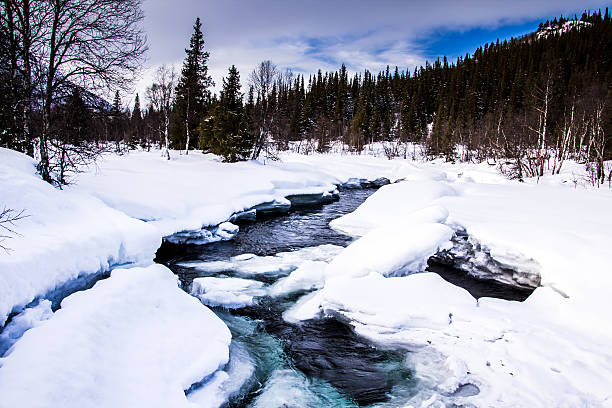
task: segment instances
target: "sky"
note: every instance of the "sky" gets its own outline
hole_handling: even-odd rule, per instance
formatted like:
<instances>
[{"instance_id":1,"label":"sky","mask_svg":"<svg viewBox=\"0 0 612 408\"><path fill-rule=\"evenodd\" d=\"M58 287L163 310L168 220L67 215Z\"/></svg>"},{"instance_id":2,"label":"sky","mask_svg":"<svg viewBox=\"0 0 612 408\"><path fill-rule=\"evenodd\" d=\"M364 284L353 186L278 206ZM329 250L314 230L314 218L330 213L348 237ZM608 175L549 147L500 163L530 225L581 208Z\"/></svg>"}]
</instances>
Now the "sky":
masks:
<instances>
[{"instance_id":1,"label":"sky","mask_svg":"<svg viewBox=\"0 0 612 408\"><path fill-rule=\"evenodd\" d=\"M246 88L248 75L259 62L269 59L282 70L290 69L296 73L310 74L318 71L337 70L343 62L351 72L367 70L376 72L397 66L402 70L415 68L444 55L453 60L485 43L522 35L536 30L539 22L563 15L580 15L582 11L610 7L610 3L599 0L563 0L549 1L527 0L480 0L468 1L438 0L416 1L384 0L363 1L359 0L312 0L308 1L274 0L143 0L143 8L145 15L144 26L149 42L149 55L134 89L143 96L146 88L152 81L154 71L162 64L173 65L180 71L196 17L202 20L206 50L210 53L209 69L218 90L230 66L235 64L241 74L242 82ZM134 96L126 93L123 100L132 101Z\"/></svg>"}]
</instances>

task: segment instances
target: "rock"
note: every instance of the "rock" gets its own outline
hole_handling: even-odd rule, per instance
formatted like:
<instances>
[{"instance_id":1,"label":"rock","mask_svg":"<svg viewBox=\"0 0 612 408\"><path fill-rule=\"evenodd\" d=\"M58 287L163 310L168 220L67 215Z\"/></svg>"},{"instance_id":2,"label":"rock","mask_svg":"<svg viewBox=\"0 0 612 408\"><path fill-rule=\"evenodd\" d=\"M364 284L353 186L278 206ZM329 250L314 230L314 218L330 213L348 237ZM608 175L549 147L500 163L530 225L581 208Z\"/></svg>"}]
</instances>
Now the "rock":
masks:
<instances>
[{"instance_id":1,"label":"rock","mask_svg":"<svg viewBox=\"0 0 612 408\"><path fill-rule=\"evenodd\" d=\"M197 245L203 245L214 242L229 240L233 238L239 231L239 227L231 222L225 222L217 226L204 228L197 230L188 230L179 232L163 238L167 242L178 245L186 244Z\"/></svg>"},{"instance_id":2,"label":"rock","mask_svg":"<svg viewBox=\"0 0 612 408\"><path fill-rule=\"evenodd\" d=\"M385 177L381 177L371 181L366 179L351 178L346 182L341 184L339 188L349 189L372 188L379 188L383 186L391 183L389 179Z\"/></svg>"},{"instance_id":3,"label":"rock","mask_svg":"<svg viewBox=\"0 0 612 408\"><path fill-rule=\"evenodd\" d=\"M280 214L288 212L291 207L291 204L289 200L283 201L274 200L274 201L259 204L251 208L251 210L255 210L257 215L265 215Z\"/></svg>"},{"instance_id":4,"label":"rock","mask_svg":"<svg viewBox=\"0 0 612 408\"><path fill-rule=\"evenodd\" d=\"M304 194L290 195L286 197L291 203L291 207L306 207L327 204L331 203L339 199L339 194L337 190L332 191L334 192L330 192L311 194Z\"/></svg>"},{"instance_id":5,"label":"rock","mask_svg":"<svg viewBox=\"0 0 612 408\"><path fill-rule=\"evenodd\" d=\"M379 188L383 186L391 183L389 179L385 177L381 177L371 181L366 181L361 183L362 188Z\"/></svg>"},{"instance_id":6,"label":"rock","mask_svg":"<svg viewBox=\"0 0 612 408\"><path fill-rule=\"evenodd\" d=\"M541 277L539 272L540 268L539 264L531 259L519 259L505 260L495 259L487 248L472 238L463 230L457 230L452 240L453 245L451 249L438 252L431 260L460 270L478 279L491 280L514 287L533 290L540 285Z\"/></svg>"},{"instance_id":7,"label":"rock","mask_svg":"<svg viewBox=\"0 0 612 408\"><path fill-rule=\"evenodd\" d=\"M255 221L256 219L256 211L255 209L251 209L245 211L239 212L232 215L228 221L235 224L235 223L250 222Z\"/></svg>"},{"instance_id":8,"label":"rock","mask_svg":"<svg viewBox=\"0 0 612 408\"><path fill-rule=\"evenodd\" d=\"M350 178L349 180L344 183L341 184L340 187L346 189L356 189L363 188L361 184L368 181L365 179Z\"/></svg>"}]
</instances>

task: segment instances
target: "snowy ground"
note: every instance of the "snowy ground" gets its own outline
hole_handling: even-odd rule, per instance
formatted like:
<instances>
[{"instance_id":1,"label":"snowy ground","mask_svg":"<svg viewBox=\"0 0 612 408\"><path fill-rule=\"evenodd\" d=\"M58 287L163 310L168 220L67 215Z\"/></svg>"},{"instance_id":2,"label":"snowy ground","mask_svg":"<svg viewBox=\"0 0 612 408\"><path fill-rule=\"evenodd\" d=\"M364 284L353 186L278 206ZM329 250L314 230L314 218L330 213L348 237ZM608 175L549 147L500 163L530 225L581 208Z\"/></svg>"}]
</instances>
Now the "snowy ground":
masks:
<instances>
[{"instance_id":1,"label":"snowy ground","mask_svg":"<svg viewBox=\"0 0 612 408\"><path fill-rule=\"evenodd\" d=\"M373 180L379 177L405 181L383 187L354 212L331 223L334 228L361 238L344 250L334 248L306 257L300 266L282 256L259 258L247 256L209 267L240 269L246 280L198 280L193 293L210 304L247 304L262 293L278 295L302 289L319 289L299 301L284 317L294 321L325 313L344 316L362 334L375 341L412 350L415 375L430 391L414 397L413 406L442 406L445 402L481 406L612 406L612 330L608 313L612 283L610 251L612 190L582 187L583 170L568 162L563 174L520 183L500 177L493 165L425 163L365 155L283 155L281 162L222 164L214 157L193 152L187 157L174 152L172 161L163 160L157 152L134 152L124 156L107 156L62 192L38 180L31 158L0 148L0 206L24 211L30 216L14 225L19 235L2 243L13 250L0 253L0 327L11 312L19 312L32 301L31 307L12 319L0 336L0 346L10 349L0 363L0 407L45 406L44 400L71 401L68 406L142 406L190 406L183 391L210 375L210 386L203 389L214 394L216 382L227 382L226 371L214 372L227 361L229 331L206 307L178 289L175 278L163 267L132 268L150 265L163 236L220 224L236 213L265 202L285 203L287 195L330 192L351 177ZM500 263L541 276L542 285L523 303L489 299L475 300L464 291L429 273L420 273L428 256L451 245L450 238L456 228L462 228ZM131 268L113 271L110 278L63 300L61 309L53 314L46 299L79 276L107 271L118 265ZM284 270L289 275L272 287L252 286L247 274ZM210 399L203 392L190 398L191 404ZM466 392L466 383L478 387L479 393ZM31 381L39 385L35 393L28 393Z\"/></svg>"}]
</instances>

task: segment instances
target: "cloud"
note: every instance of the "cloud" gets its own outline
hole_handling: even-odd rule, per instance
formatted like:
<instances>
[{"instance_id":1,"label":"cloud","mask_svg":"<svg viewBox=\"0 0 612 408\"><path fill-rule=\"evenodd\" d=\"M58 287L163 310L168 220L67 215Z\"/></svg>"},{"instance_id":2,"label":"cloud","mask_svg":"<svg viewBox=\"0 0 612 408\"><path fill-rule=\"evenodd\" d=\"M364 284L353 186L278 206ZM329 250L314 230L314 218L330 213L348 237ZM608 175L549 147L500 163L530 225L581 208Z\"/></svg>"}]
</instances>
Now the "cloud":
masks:
<instances>
[{"instance_id":1,"label":"cloud","mask_svg":"<svg viewBox=\"0 0 612 408\"><path fill-rule=\"evenodd\" d=\"M579 13L585 8L596 9L605 6L605 2L594 0L558 0L554 2L529 0L500 1L494 0L455 1L451 0L408 1L392 0L365 1L353 0L312 0L307 2L280 0L255 1L227 0L176 0L169 2L158 0L145 0L145 25L150 45L150 59L145 67L145 73L136 88L144 90L155 68L164 63L176 64L180 67L196 16L201 17L207 48L210 52L209 69L218 88L230 65L236 65L245 84L249 72L262 60L270 59L280 67L307 74L336 69L344 62L351 71L369 70L376 72L388 65L411 69L422 64L432 51L427 49L428 39L450 32L462 33L477 28L491 29L535 19L546 19L562 14Z\"/></svg>"}]
</instances>

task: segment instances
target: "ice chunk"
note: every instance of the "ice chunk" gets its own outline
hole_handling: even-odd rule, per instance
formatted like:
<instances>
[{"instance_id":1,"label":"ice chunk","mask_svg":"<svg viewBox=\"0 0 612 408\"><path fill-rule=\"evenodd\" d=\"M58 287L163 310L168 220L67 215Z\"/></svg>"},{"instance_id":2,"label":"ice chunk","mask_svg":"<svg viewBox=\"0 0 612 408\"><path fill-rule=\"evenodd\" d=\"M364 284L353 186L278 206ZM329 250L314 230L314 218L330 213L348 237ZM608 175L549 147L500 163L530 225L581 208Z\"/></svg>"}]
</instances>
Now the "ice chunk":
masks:
<instances>
[{"instance_id":1,"label":"ice chunk","mask_svg":"<svg viewBox=\"0 0 612 408\"><path fill-rule=\"evenodd\" d=\"M43 324L26 332L1 362L0 375L0 394L2 407L48 407L51 400L57 406L100 407L191 407L185 396L185 390L195 383L212 374L227 362L231 335L224 323L211 311L179 288L176 276L164 266L154 265L147 268L120 269L113 271L111 277L96 284L92 289L71 295L62 301L62 308Z\"/></svg>"},{"instance_id":2,"label":"ice chunk","mask_svg":"<svg viewBox=\"0 0 612 408\"><path fill-rule=\"evenodd\" d=\"M294 251L279 253L273 256L257 256L253 254L243 254L233 257L227 261L215 261L209 262L197 261L183 262L176 264L182 267L193 268L206 273L233 272L246 276L259 274L266 275L284 275L294 270L305 261L329 261L344 249L343 247L329 244L319 246L304 248Z\"/></svg>"},{"instance_id":3,"label":"ice chunk","mask_svg":"<svg viewBox=\"0 0 612 408\"><path fill-rule=\"evenodd\" d=\"M194 279L191 290L191 294L197 297L205 304L211 306L223 306L229 308L239 308L253 304L253 297L262 296L266 293L263 282L238 278L232 278L204 277Z\"/></svg>"},{"instance_id":4,"label":"ice chunk","mask_svg":"<svg viewBox=\"0 0 612 408\"><path fill-rule=\"evenodd\" d=\"M309 291L309 290L321 288L324 284L325 280L325 268L329 265L325 262L319 261L305 261L295 270L288 276L279 280L269 288L268 294L272 296L280 296L303 290Z\"/></svg>"},{"instance_id":5,"label":"ice chunk","mask_svg":"<svg viewBox=\"0 0 612 408\"><path fill-rule=\"evenodd\" d=\"M198 230L182 231L166 237L163 239L174 244L183 244L204 245L210 243L232 239L239 232L239 226L229 222L224 222L215 227L205 228Z\"/></svg>"}]
</instances>

